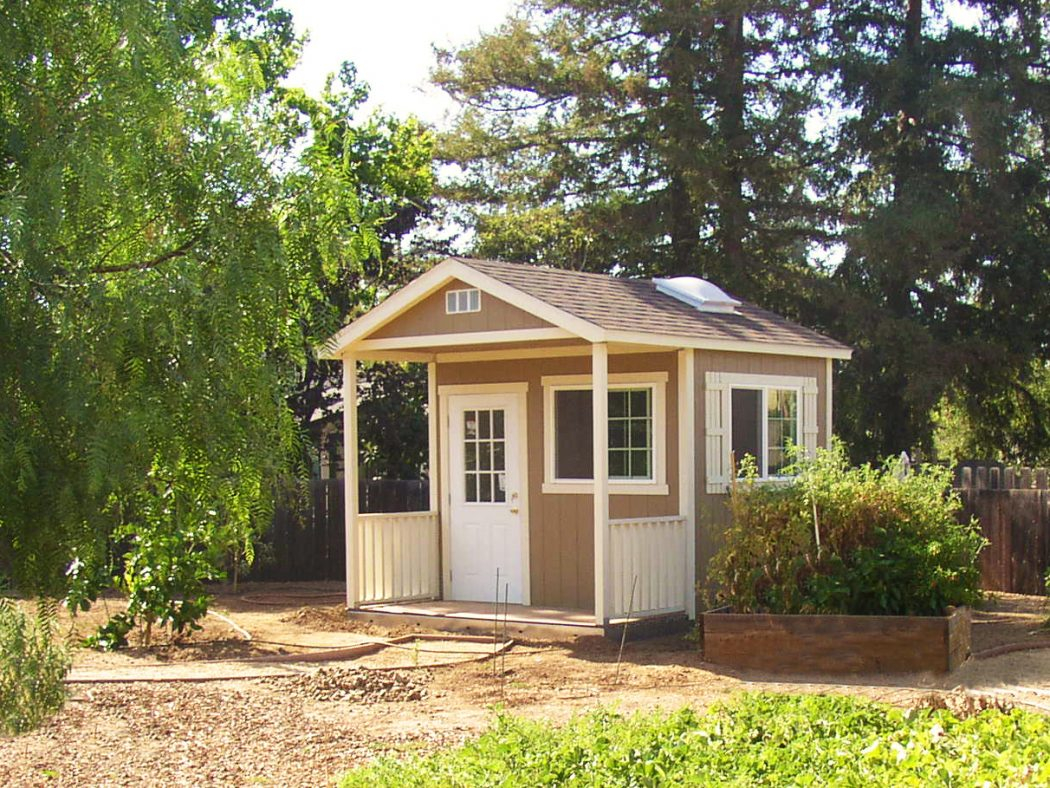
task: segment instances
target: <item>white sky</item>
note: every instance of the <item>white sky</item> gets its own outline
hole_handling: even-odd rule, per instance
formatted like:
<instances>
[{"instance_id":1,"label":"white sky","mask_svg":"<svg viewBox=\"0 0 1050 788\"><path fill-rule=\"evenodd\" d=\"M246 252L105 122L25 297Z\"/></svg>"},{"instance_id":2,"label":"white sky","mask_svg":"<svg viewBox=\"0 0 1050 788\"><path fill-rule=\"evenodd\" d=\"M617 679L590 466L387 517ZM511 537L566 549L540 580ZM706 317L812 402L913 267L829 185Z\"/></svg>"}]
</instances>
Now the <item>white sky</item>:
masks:
<instances>
[{"instance_id":1,"label":"white sky","mask_svg":"<svg viewBox=\"0 0 1050 788\"><path fill-rule=\"evenodd\" d=\"M412 114L432 124L439 124L454 105L443 93L429 84L429 72L434 64L433 46L461 45L477 38L480 32L493 30L509 15L515 4L514 0L326 0L280 0L279 5L292 12L297 32L310 34L299 65L287 81L318 95L328 73L337 72L344 59L356 64L359 78L371 85L371 97L362 114L381 106L386 112L402 117Z\"/></svg>"}]
</instances>

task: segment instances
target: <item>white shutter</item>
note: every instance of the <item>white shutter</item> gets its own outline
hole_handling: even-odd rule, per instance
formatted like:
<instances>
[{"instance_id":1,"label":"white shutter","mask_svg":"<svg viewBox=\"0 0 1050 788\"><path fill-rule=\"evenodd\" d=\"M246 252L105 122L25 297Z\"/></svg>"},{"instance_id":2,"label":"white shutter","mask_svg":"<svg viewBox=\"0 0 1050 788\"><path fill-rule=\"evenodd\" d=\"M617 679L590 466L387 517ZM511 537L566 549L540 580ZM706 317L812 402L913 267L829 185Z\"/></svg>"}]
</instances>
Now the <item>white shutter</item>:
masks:
<instances>
[{"instance_id":1,"label":"white shutter","mask_svg":"<svg viewBox=\"0 0 1050 788\"><path fill-rule=\"evenodd\" d=\"M705 376L705 398L706 492L710 494L724 493L728 484L729 464L729 389L719 372L707 372Z\"/></svg>"},{"instance_id":2,"label":"white shutter","mask_svg":"<svg viewBox=\"0 0 1050 788\"><path fill-rule=\"evenodd\" d=\"M803 388L802 419L802 444L806 452L806 456L811 458L815 456L818 434L817 401L818 391L816 378L806 378Z\"/></svg>"}]
</instances>

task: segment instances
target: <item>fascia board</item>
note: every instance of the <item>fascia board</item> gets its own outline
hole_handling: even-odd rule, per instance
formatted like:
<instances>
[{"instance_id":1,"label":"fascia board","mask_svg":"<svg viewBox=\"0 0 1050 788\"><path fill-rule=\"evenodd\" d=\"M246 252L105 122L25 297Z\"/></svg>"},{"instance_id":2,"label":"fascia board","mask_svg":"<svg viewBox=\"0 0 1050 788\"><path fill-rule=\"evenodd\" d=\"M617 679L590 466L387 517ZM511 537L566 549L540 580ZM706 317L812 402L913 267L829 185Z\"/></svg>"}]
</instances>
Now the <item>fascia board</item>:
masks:
<instances>
[{"instance_id":1,"label":"fascia board","mask_svg":"<svg viewBox=\"0 0 1050 788\"><path fill-rule=\"evenodd\" d=\"M753 353L847 360L851 358L853 350L845 347L829 347L801 344L751 342L739 340L725 340L629 331L609 330L607 334L608 342L617 342L666 347Z\"/></svg>"}]
</instances>

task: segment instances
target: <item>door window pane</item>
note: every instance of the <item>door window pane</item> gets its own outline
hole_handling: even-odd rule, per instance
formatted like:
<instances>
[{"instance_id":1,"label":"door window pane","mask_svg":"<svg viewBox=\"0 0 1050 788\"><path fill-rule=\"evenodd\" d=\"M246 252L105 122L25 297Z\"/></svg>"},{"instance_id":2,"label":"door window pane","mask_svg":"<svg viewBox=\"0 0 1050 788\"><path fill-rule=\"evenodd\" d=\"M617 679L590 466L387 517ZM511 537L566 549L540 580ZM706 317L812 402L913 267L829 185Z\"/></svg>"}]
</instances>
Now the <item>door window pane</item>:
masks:
<instances>
[{"instance_id":1,"label":"door window pane","mask_svg":"<svg viewBox=\"0 0 1050 788\"><path fill-rule=\"evenodd\" d=\"M505 412L501 409L485 409L464 412L464 454L465 486L464 501L471 503L501 503L506 501L505 488Z\"/></svg>"}]
</instances>

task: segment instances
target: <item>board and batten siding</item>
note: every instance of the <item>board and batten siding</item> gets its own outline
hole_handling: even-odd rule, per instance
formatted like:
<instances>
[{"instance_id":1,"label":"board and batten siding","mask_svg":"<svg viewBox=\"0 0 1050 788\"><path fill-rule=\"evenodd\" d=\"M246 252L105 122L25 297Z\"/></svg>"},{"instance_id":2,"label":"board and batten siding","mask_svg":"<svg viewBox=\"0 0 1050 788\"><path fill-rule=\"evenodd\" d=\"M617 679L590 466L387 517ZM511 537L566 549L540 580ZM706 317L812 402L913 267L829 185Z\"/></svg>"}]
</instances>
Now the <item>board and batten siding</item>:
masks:
<instances>
[{"instance_id":1,"label":"board and batten siding","mask_svg":"<svg viewBox=\"0 0 1050 788\"><path fill-rule=\"evenodd\" d=\"M712 494L707 492L704 434L706 419L706 389L705 380L707 372L743 373L815 378L817 383L817 445L823 447L828 445L827 422L828 393L827 388L827 360L823 358L796 356L782 356L766 354L697 350L696 355L696 439L694 452L697 504L696 568L698 584L705 584L707 564L717 550L720 542L719 537L730 521L726 494Z\"/></svg>"},{"instance_id":2,"label":"board and batten siding","mask_svg":"<svg viewBox=\"0 0 1050 788\"><path fill-rule=\"evenodd\" d=\"M545 494L542 490L544 471L544 420L553 416L544 412L542 377L552 375L591 374L591 356L575 356L504 361L441 363L437 365L438 386L493 383L527 383L529 529L531 601L532 605L591 610L594 604L593 498L591 494ZM669 495L610 495L610 515L611 519L669 516L678 514L678 468L677 357L676 352L610 354L609 374L636 372L665 372L669 375L666 387L666 472Z\"/></svg>"},{"instance_id":3,"label":"board and batten siding","mask_svg":"<svg viewBox=\"0 0 1050 788\"><path fill-rule=\"evenodd\" d=\"M368 339L375 339L489 331L543 328L550 328L551 324L509 303L486 293L480 295L480 311L454 314L446 314L446 293L452 290L473 289L471 285L454 280L369 335Z\"/></svg>"}]
</instances>

